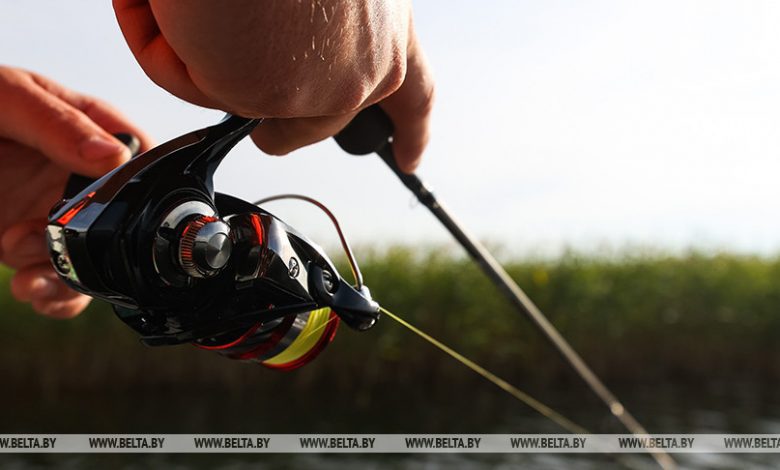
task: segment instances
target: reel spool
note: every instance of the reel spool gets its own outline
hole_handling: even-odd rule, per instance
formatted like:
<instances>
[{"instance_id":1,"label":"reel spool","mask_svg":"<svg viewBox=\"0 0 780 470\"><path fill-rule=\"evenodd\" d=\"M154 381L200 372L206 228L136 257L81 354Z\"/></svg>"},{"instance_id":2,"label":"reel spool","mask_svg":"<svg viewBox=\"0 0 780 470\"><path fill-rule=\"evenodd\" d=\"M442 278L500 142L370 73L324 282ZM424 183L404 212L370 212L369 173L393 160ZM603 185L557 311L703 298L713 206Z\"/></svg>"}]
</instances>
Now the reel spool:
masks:
<instances>
[{"instance_id":1,"label":"reel spool","mask_svg":"<svg viewBox=\"0 0 780 470\"><path fill-rule=\"evenodd\" d=\"M197 340L192 344L201 349L215 351L230 359L258 363L268 368L286 371L293 370L305 365L317 357L334 338L339 325L339 318L329 307L316 310L276 320L267 324L259 323L244 332L239 331L213 338Z\"/></svg>"}]
</instances>

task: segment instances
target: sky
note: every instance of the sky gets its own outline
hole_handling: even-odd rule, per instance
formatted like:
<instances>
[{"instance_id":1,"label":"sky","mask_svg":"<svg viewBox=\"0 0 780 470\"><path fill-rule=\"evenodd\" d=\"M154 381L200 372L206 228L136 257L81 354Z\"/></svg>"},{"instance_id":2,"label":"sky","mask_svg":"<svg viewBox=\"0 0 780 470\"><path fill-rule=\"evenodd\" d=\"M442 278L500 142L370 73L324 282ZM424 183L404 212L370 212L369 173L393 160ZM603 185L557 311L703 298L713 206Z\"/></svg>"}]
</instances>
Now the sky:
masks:
<instances>
[{"instance_id":1,"label":"sky","mask_svg":"<svg viewBox=\"0 0 780 470\"><path fill-rule=\"evenodd\" d=\"M471 232L508 252L550 256L572 247L581 251L649 247L670 251L694 249L776 254L780 245L780 91L780 3L768 1L487 1L428 1L415 3L415 24L437 80L437 101L432 119L432 139L419 172ZM140 70L125 44L108 1L5 2L0 10L0 63L34 70L72 88L111 101L160 142L218 121L222 113L184 103L154 85ZM223 164L216 178L217 190L251 200L279 193L297 192L322 200L339 218L348 237L358 246L397 243L418 245L451 244L449 235L412 197L378 158L347 156L330 140L279 158L264 155L247 141L239 145ZM324 246L335 246L338 241L327 219L313 208L293 202L280 202L266 208Z\"/></svg>"}]
</instances>

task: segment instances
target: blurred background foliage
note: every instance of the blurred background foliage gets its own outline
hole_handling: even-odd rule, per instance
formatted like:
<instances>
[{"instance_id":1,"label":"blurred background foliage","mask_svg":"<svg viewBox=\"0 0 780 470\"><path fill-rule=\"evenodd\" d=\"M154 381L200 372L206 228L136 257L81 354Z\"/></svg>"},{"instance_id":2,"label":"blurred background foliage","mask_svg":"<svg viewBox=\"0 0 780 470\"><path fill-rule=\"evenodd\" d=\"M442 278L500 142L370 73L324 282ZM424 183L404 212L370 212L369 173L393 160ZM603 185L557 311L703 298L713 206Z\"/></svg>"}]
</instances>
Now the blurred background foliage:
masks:
<instances>
[{"instance_id":1,"label":"blurred background foliage","mask_svg":"<svg viewBox=\"0 0 780 470\"><path fill-rule=\"evenodd\" d=\"M166 432L303 431L382 432L409 431L409 416L430 408L429 422L410 431L455 432L462 427L474 432L474 420L484 419L485 432L492 432L507 406L524 416L533 414L387 317L368 333L355 333L342 325L334 341L315 362L295 372L282 373L232 361L188 346L148 348L114 316L107 304L96 302L80 317L65 322L42 317L12 299L8 291L9 270L0 273L0 324L5 338L0 344L1 394L10 405L0 423L0 432L39 431L86 432L90 431L151 432L150 425ZM607 383L620 390L626 403L636 407L647 397L643 389L666 390L669 401L687 400L693 394L679 390L696 390L694 400L705 400L713 389L731 396L746 383L752 388L740 403L761 408L780 377L780 314L780 259L730 254L692 253L672 256L657 253L585 255L569 252L556 259L516 259L505 263L509 272ZM599 404L526 320L516 313L470 261L445 250L396 247L380 250L358 249L364 276L378 302L466 355L541 398L577 415L581 408L600 411ZM262 421L247 411L247 405L267 410ZM295 408L295 421L279 415ZM638 413L653 416L652 405Z\"/></svg>"}]
</instances>

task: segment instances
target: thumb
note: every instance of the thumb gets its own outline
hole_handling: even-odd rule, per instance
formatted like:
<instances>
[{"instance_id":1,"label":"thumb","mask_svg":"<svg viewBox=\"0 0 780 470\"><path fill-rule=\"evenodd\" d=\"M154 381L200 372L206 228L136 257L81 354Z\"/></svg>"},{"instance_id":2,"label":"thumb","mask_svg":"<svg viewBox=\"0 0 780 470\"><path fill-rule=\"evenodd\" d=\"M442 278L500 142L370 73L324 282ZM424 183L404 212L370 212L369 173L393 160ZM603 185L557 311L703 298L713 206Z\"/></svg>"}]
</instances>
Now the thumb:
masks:
<instances>
[{"instance_id":1,"label":"thumb","mask_svg":"<svg viewBox=\"0 0 780 470\"><path fill-rule=\"evenodd\" d=\"M17 69L1 68L0 73L0 102L4 103L4 110L0 115L0 137L15 141L35 149L63 167L73 172L94 177L100 176L127 160L130 156L129 151L123 144L91 120L85 112L60 98L49 90L49 84L45 79Z\"/></svg>"}]
</instances>

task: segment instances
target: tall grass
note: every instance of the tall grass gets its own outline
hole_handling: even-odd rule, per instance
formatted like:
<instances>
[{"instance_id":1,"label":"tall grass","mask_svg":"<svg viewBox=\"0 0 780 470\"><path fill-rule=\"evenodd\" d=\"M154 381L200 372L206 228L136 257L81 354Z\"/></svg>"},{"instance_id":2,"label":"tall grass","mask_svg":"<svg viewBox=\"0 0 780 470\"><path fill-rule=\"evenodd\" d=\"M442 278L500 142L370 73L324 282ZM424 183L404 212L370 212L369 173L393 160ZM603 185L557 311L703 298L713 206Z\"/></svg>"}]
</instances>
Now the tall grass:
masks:
<instances>
[{"instance_id":1,"label":"tall grass","mask_svg":"<svg viewBox=\"0 0 780 470\"><path fill-rule=\"evenodd\" d=\"M669 256L660 255L605 257L569 253L555 260L509 261L506 268L599 374L612 383L644 383L749 380L771 383L780 380L780 259L729 254ZM20 389L37 390L152 387L221 387L227 382L239 389L256 378L257 369L187 347L145 348L104 304L95 303L85 314L71 321L56 321L36 315L26 306L13 302L8 291L9 271L0 269L0 326L4 339L0 344L0 375ZM442 250L416 251L405 246L365 254L361 264L364 276L378 302L471 357L509 377L544 384L571 379L570 372L529 323L518 315L469 260L455 257ZM315 363L293 374L262 373L264 383L282 387L307 387L317 384L381 393L383 384L442 383L468 379L459 366L392 321L384 318L373 331L357 334L342 326L333 344Z\"/></svg>"}]
</instances>

